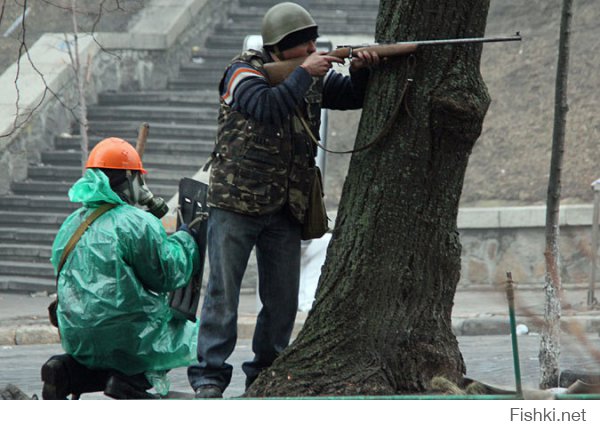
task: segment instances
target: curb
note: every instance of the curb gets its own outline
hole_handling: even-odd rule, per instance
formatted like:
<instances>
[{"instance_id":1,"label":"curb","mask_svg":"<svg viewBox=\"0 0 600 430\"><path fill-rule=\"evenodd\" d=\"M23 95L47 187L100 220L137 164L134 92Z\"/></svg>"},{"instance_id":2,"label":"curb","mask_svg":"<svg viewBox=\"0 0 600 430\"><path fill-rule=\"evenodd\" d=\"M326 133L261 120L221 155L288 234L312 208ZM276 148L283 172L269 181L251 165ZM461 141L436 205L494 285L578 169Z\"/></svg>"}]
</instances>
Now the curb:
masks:
<instances>
[{"instance_id":1,"label":"curb","mask_svg":"<svg viewBox=\"0 0 600 430\"><path fill-rule=\"evenodd\" d=\"M0 327L0 346L13 345L28 345L61 343L57 329L48 323L48 324L21 325L4 327Z\"/></svg>"},{"instance_id":2,"label":"curb","mask_svg":"<svg viewBox=\"0 0 600 430\"><path fill-rule=\"evenodd\" d=\"M510 334L511 330L509 316L487 316L489 317L469 318L453 318L452 329L456 336L473 336ZM561 317L561 328L563 332L570 333L575 332L600 335L600 316L593 316L584 315L575 317ZM542 329L544 321L542 316L535 316L531 317L517 317L516 324L526 326L528 333L536 332L539 333Z\"/></svg>"},{"instance_id":3,"label":"curb","mask_svg":"<svg viewBox=\"0 0 600 430\"><path fill-rule=\"evenodd\" d=\"M60 344L58 330L48 323L36 324L29 324L15 323L17 324L0 326L0 346L50 344ZM461 317L453 318L452 327L454 334L460 336L511 335L509 317L495 316L483 316L481 317ZM575 332L600 335L600 316L588 316L584 315L575 317L563 317L561 323L563 331L569 333ZM255 325L256 315L239 315L238 320L238 339L249 339L253 336ZM539 333L542 327L543 319L539 317L517 317L517 324L527 325L528 333ZM295 324L292 336L296 337L305 322L305 315L298 315Z\"/></svg>"}]
</instances>

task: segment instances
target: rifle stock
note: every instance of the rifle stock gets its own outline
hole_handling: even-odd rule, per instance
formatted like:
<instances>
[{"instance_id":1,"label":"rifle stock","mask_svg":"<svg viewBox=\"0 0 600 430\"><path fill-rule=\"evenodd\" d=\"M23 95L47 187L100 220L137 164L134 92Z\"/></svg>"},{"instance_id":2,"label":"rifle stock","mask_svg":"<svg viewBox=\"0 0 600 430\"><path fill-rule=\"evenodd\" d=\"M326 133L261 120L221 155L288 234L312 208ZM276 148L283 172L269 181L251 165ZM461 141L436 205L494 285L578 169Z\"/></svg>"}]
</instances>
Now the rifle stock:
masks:
<instances>
[{"instance_id":1,"label":"rifle stock","mask_svg":"<svg viewBox=\"0 0 600 430\"><path fill-rule=\"evenodd\" d=\"M360 51L365 51L376 52L380 58L406 55L414 52L420 47L430 45L465 44L498 42L519 41L522 39L518 31L515 35L511 36L454 39L432 40L393 43L389 44L370 44L354 46L340 46L333 50L327 53L327 55L337 57L341 59L356 57ZM276 85L284 81L291 72L297 67L303 63L306 57L300 57L292 59L264 64L264 68L267 74L267 78L272 85Z\"/></svg>"}]
</instances>

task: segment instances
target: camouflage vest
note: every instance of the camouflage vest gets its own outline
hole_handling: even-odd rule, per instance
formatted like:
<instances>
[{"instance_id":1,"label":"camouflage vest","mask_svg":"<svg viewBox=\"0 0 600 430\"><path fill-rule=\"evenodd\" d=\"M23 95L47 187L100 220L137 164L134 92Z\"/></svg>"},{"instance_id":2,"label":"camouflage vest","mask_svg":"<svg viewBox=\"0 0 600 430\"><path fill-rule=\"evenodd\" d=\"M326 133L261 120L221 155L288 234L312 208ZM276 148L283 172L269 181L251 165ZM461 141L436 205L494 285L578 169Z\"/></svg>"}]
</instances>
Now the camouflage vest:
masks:
<instances>
[{"instance_id":1,"label":"camouflage vest","mask_svg":"<svg viewBox=\"0 0 600 430\"><path fill-rule=\"evenodd\" d=\"M233 109L221 100L218 122L218 128L215 148L212 155L211 170L208 194L208 202L210 206L248 215L261 215L277 212L287 204L292 215L302 224L304 217L310 184L315 162L316 147L294 112L280 127L270 124L262 124ZM319 137L320 117L320 110L322 98L322 79L314 79L304 98L304 105L300 110L315 136ZM262 52L250 50L243 53L231 62L244 61L261 70L268 57ZM224 74L220 86L224 84Z\"/></svg>"}]
</instances>

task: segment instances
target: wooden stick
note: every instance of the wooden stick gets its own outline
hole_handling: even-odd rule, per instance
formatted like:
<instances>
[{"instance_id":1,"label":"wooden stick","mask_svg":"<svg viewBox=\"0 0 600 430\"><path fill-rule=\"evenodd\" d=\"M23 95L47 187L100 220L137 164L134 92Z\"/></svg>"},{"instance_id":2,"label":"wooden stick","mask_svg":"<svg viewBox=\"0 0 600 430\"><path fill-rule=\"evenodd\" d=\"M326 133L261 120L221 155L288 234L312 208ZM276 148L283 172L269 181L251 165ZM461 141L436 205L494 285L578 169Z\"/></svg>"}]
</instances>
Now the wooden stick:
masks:
<instances>
[{"instance_id":1,"label":"wooden stick","mask_svg":"<svg viewBox=\"0 0 600 430\"><path fill-rule=\"evenodd\" d=\"M142 158L145 150L145 146L149 130L149 124L145 121L140 127L136 144L136 150L141 158Z\"/></svg>"}]
</instances>

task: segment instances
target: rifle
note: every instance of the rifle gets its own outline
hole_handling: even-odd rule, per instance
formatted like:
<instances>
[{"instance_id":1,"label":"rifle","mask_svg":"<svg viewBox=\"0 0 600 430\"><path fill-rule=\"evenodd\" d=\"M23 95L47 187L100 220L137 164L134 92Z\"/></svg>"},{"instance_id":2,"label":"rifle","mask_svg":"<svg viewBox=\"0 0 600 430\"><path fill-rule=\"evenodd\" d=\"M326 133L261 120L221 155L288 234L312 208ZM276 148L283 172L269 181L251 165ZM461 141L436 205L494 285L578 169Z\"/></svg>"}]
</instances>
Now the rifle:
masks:
<instances>
[{"instance_id":1,"label":"rifle","mask_svg":"<svg viewBox=\"0 0 600 430\"><path fill-rule=\"evenodd\" d=\"M333 56L343 59L356 57L359 52L367 50L372 52L376 52L380 58L406 55L415 52L419 47L433 45L466 44L518 41L522 39L520 33L517 32L512 36L448 39L399 42L387 44L340 45L325 55ZM277 62L268 63L263 66L265 70L269 81L272 85L276 85L282 82L295 68L303 63L306 57L300 57Z\"/></svg>"}]
</instances>

